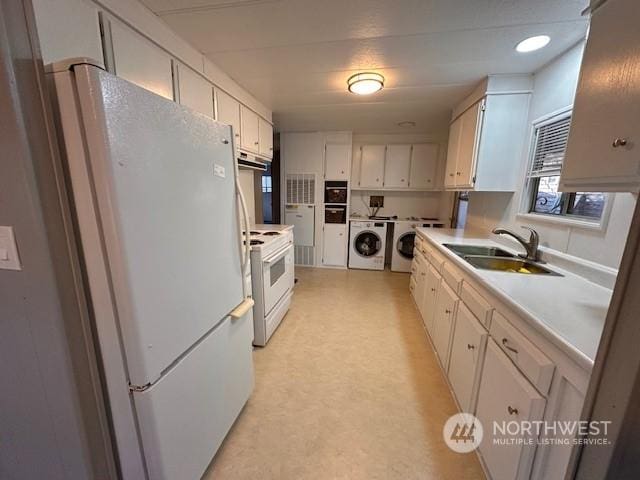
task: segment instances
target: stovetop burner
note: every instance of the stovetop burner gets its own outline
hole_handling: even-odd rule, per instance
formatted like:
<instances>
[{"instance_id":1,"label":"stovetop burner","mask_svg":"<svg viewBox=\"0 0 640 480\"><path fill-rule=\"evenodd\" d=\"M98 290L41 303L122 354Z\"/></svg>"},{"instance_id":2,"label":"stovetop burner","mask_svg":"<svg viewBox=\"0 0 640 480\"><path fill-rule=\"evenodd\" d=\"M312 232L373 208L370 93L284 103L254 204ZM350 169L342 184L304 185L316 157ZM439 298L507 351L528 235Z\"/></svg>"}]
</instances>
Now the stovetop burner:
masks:
<instances>
[{"instance_id":1,"label":"stovetop burner","mask_svg":"<svg viewBox=\"0 0 640 480\"><path fill-rule=\"evenodd\" d=\"M269 236L275 236L280 235L280 232L273 231L270 231L262 233L262 235Z\"/></svg>"},{"instance_id":2,"label":"stovetop burner","mask_svg":"<svg viewBox=\"0 0 640 480\"><path fill-rule=\"evenodd\" d=\"M254 246L255 245L259 245L264 244L264 241L259 240L255 239L251 239L250 241L250 245ZM243 243L246 244L246 241Z\"/></svg>"}]
</instances>

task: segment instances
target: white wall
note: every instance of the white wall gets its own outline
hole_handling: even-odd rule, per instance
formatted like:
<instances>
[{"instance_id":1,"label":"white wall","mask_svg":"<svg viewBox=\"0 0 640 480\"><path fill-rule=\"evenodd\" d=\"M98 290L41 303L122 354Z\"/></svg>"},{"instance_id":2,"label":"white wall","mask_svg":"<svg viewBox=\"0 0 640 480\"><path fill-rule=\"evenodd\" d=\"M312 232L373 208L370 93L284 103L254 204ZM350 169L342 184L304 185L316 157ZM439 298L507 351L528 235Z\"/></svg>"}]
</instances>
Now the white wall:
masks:
<instances>
[{"instance_id":1,"label":"white wall","mask_svg":"<svg viewBox=\"0 0 640 480\"><path fill-rule=\"evenodd\" d=\"M472 192L470 196L467 225L488 232L497 225L519 230L519 226L526 225L533 227L540 233L542 245L566 253L614 268L618 268L636 201L636 197L632 194L622 193L612 195L612 208L606 229L599 231L579 227L555 224L528 218L516 217L520 213L523 191L513 193ZM529 117L530 124L541 117L573 104L584 44L580 43L536 72L534 78L534 86ZM529 157L529 149L525 148L521 160L523 185Z\"/></svg>"},{"instance_id":2,"label":"white wall","mask_svg":"<svg viewBox=\"0 0 640 480\"><path fill-rule=\"evenodd\" d=\"M368 214L363 201L368 205L370 195L384 195L384 207L379 211L379 215L390 216L396 215L402 218L411 216L420 217L435 217L446 221L450 215L453 194L448 192L431 192L351 191L350 212L364 215ZM444 174L447 144L447 136L416 133L409 134L353 134L353 157L351 178L356 186L359 173L360 146L365 145L375 145L425 143L436 143L440 144L439 153L439 163L437 173L437 178L441 185Z\"/></svg>"}]
</instances>

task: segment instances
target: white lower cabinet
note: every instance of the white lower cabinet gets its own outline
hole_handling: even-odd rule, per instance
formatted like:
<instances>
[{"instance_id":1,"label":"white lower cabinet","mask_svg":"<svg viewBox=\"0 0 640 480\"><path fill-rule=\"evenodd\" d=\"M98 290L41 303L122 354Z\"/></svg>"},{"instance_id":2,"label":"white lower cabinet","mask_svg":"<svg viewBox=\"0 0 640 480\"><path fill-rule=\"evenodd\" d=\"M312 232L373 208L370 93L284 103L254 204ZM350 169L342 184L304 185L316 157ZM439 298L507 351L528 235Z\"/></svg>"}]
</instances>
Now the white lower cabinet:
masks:
<instances>
[{"instance_id":1,"label":"white lower cabinet","mask_svg":"<svg viewBox=\"0 0 640 480\"><path fill-rule=\"evenodd\" d=\"M347 262L347 247L348 243L346 238L347 226L344 224L324 224L323 241L323 265L330 266L346 266Z\"/></svg>"},{"instance_id":2,"label":"white lower cabinet","mask_svg":"<svg viewBox=\"0 0 640 480\"><path fill-rule=\"evenodd\" d=\"M451 335L455 321L455 314L458 302L458 297L450 287L442 280L437 293L436 305L433 318L433 322L432 339L437 353L444 370L448 369L449 352L451 340Z\"/></svg>"},{"instance_id":3,"label":"white lower cabinet","mask_svg":"<svg viewBox=\"0 0 640 480\"><path fill-rule=\"evenodd\" d=\"M424 323L429 335L433 336L433 329L436 307L437 295L441 279L441 276L433 265L429 264L429 265L426 271L426 280L424 285L424 289L421 306L421 311Z\"/></svg>"},{"instance_id":4,"label":"white lower cabinet","mask_svg":"<svg viewBox=\"0 0 640 480\"><path fill-rule=\"evenodd\" d=\"M480 385L476 415L483 425L484 436L479 449L485 464L493 480L512 480L529 478L536 448L537 437L533 435L503 435L500 430L494 437L494 425L499 428L511 422L518 422L516 426L522 421L541 421L543 417L546 401L516 368L511 361L493 341L488 341L482 377ZM496 443L498 440L517 440L514 444ZM532 444L524 444L523 439Z\"/></svg>"},{"instance_id":5,"label":"white lower cabinet","mask_svg":"<svg viewBox=\"0 0 640 480\"><path fill-rule=\"evenodd\" d=\"M410 288L437 356L461 411L477 415L483 425L484 435L478 451L491 480L540 480L564 478L571 454L571 444L558 445L557 440L563 440L562 435L534 438L522 430L513 435L494 435L494 423L502 429L502 422L511 422L511 434L521 422L565 422L579 419L590 377L590 369L578 364L565 352L539 335L527 322L494 297L490 291L471 278L442 252L440 248L424 237L416 236ZM536 433L534 424L529 423L532 433Z\"/></svg>"},{"instance_id":6,"label":"white lower cabinet","mask_svg":"<svg viewBox=\"0 0 640 480\"><path fill-rule=\"evenodd\" d=\"M475 413L477 390L480 379L488 337L488 333L467 307L459 301L456 317L449 363L448 378L461 410L467 413Z\"/></svg>"}]
</instances>

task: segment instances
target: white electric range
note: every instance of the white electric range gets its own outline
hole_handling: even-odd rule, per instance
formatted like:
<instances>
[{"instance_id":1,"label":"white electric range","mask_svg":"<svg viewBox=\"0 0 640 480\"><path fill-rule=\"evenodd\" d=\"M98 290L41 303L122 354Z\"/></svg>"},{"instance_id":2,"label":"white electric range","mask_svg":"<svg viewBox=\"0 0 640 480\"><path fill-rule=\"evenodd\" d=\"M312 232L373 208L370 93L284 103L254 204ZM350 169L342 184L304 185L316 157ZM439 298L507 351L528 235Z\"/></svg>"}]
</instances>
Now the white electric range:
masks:
<instances>
[{"instance_id":1,"label":"white electric range","mask_svg":"<svg viewBox=\"0 0 640 480\"><path fill-rule=\"evenodd\" d=\"M252 293L255 302L254 309L254 345L264 346L281 322L290 307L294 278L293 225L255 225L250 232Z\"/></svg>"}]
</instances>

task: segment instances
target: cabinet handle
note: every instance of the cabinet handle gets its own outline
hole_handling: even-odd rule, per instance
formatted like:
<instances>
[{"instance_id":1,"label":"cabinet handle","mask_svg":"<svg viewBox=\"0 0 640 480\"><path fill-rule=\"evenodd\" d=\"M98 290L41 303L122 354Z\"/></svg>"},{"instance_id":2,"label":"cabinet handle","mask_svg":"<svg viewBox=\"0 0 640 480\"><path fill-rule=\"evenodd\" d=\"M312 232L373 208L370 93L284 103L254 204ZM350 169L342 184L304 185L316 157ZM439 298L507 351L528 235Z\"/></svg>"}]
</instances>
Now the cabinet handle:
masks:
<instances>
[{"instance_id":1,"label":"cabinet handle","mask_svg":"<svg viewBox=\"0 0 640 480\"><path fill-rule=\"evenodd\" d=\"M421 276L425 276L426 274L423 272L421 272Z\"/></svg>"},{"instance_id":2,"label":"cabinet handle","mask_svg":"<svg viewBox=\"0 0 640 480\"><path fill-rule=\"evenodd\" d=\"M259 142L254 142L254 145L259 145Z\"/></svg>"},{"instance_id":3,"label":"cabinet handle","mask_svg":"<svg viewBox=\"0 0 640 480\"><path fill-rule=\"evenodd\" d=\"M474 350L475 348L475 346L471 344L467 344L467 348L470 350Z\"/></svg>"},{"instance_id":4,"label":"cabinet handle","mask_svg":"<svg viewBox=\"0 0 640 480\"><path fill-rule=\"evenodd\" d=\"M461 175L461 172L456 172L456 175L459 176Z\"/></svg>"},{"instance_id":5,"label":"cabinet handle","mask_svg":"<svg viewBox=\"0 0 640 480\"><path fill-rule=\"evenodd\" d=\"M236 132L235 137L240 137L240 135L241 134L237 133Z\"/></svg>"},{"instance_id":6,"label":"cabinet handle","mask_svg":"<svg viewBox=\"0 0 640 480\"><path fill-rule=\"evenodd\" d=\"M405 182L405 179L401 179L401 182Z\"/></svg>"},{"instance_id":7,"label":"cabinet handle","mask_svg":"<svg viewBox=\"0 0 640 480\"><path fill-rule=\"evenodd\" d=\"M222 142L224 144L229 144L229 141L227 139L223 139Z\"/></svg>"},{"instance_id":8,"label":"cabinet handle","mask_svg":"<svg viewBox=\"0 0 640 480\"><path fill-rule=\"evenodd\" d=\"M452 177L454 176L454 173L450 173L449 176Z\"/></svg>"},{"instance_id":9,"label":"cabinet handle","mask_svg":"<svg viewBox=\"0 0 640 480\"><path fill-rule=\"evenodd\" d=\"M431 290L431 291L435 293L436 291L436 289L432 287Z\"/></svg>"},{"instance_id":10,"label":"cabinet handle","mask_svg":"<svg viewBox=\"0 0 640 480\"><path fill-rule=\"evenodd\" d=\"M448 314L452 313L451 310L447 309L445 309L445 313Z\"/></svg>"},{"instance_id":11,"label":"cabinet handle","mask_svg":"<svg viewBox=\"0 0 640 480\"><path fill-rule=\"evenodd\" d=\"M623 138L616 138L612 143L613 148L617 148L622 146L626 146L628 142L627 143L627 139Z\"/></svg>"},{"instance_id":12,"label":"cabinet handle","mask_svg":"<svg viewBox=\"0 0 640 480\"><path fill-rule=\"evenodd\" d=\"M514 408L509 405L507 408L509 414L512 415L518 415L518 409L516 408Z\"/></svg>"},{"instance_id":13,"label":"cabinet handle","mask_svg":"<svg viewBox=\"0 0 640 480\"><path fill-rule=\"evenodd\" d=\"M502 345L507 349L517 354L518 352L518 350L508 345L507 346L508 340L507 338L502 338Z\"/></svg>"}]
</instances>

